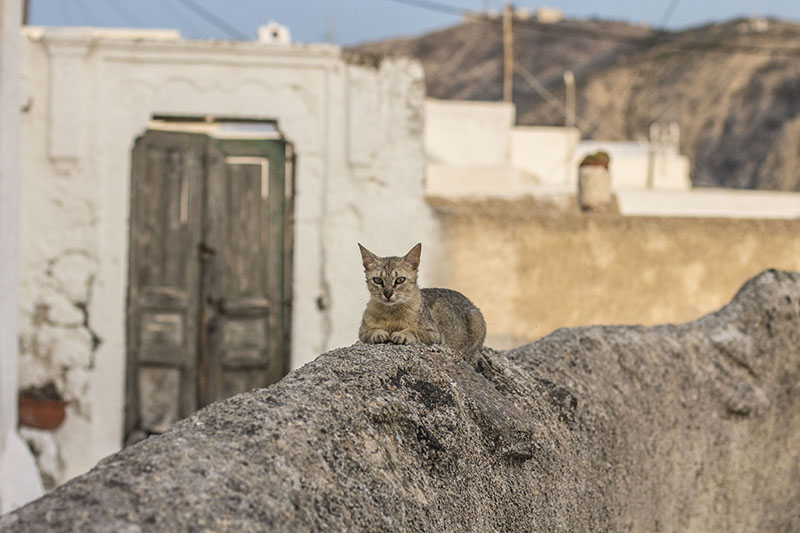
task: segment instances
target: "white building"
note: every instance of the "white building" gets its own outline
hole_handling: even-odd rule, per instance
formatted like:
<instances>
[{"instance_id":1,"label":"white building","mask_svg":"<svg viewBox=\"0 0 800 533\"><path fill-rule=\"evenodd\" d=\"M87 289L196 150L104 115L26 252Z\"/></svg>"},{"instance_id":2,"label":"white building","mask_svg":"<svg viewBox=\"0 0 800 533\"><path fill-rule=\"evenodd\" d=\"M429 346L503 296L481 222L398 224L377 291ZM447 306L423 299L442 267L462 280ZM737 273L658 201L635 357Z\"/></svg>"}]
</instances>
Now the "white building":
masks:
<instances>
[{"instance_id":1,"label":"white building","mask_svg":"<svg viewBox=\"0 0 800 533\"><path fill-rule=\"evenodd\" d=\"M220 310L223 346L230 348L231 360L252 355L252 345L227 346L238 338L272 341L249 313L262 308L269 318L282 309L291 316L290 360L278 363L294 369L329 349L354 342L366 298L357 241L385 254L404 252L417 242L434 240L435 227L424 199L422 134L424 85L421 65L409 60L383 61L378 68L347 63L336 46L182 40L176 32L61 28L27 28L22 45L25 112L22 118L22 271L20 297L21 388L54 383L68 404L65 422L55 431L25 430L43 451L38 463L56 483L83 472L124 444L126 412L132 401L155 409L150 430L175 418L178 407L160 409L177 384L187 385L198 368L154 362L131 395L131 347L196 342L194 314L168 307L183 299ZM287 197L286 230L261 239L281 238L295 251L283 265L293 265L281 278L290 282L284 301L260 302L250 297L241 322L231 319L244 303L181 295L169 287L145 287L134 295L129 271L151 277L163 253L173 253L175 264L191 265L172 277L184 284L197 282L197 262L220 256L196 241L174 253L189 231L198 196L187 180L199 170L192 165L220 163L210 151L197 157L179 149L185 139L210 146L238 139L240 143L259 138L286 141L285 189ZM274 160L233 153L224 157L223 183L259 206L284 192L272 190ZM162 213L133 233L154 239L136 261L130 256L129 221L151 212ZM162 309L141 314L141 329L129 319L126 299L160 297ZM156 165L177 169L178 181L163 173L163 189L142 193ZM255 230L237 218L239 204L228 211L233 237ZM133 162L135 145L153 148L137 171ZM159 351L141 348L136 364L150 364ZM132 194L150 194L131 211ZM250 278L240 272L237 279L246 285ZM219 236L217 247L231 245Z\"/></svg>"},{"instance_id":2,"label":"white building","mask_svg":"<svg viewBox=\"0 0 800 533\"><path fill-rule=\"evenodd\" d=\"M711 217L777 219L792 219L800 217L800 197L799 193L716 189L696 189L691 186L689 158L679 153L677 124L664 128L651 127L651 142L581 140L579 129L561 127L515 126L515 109L512 104L501 102L455 101L425 99L426 195L452 199L543 197L563 203L573 197L577 189L579 163L584 156L603 150L610 154L611 187L621 214L634 216Z\"/></svg>"},{"instance_id":3,"label":"white building","mask_svg":"<svg viewBox=\"0 0 800 533\"><path fill-rule=\"evenodd\" d=\"M430 195L456 197L471 196L508 197L536 194L573 194L577 187L579 162L586 155L602 149L610 154L612 182L615 192L634 190L686 191L691 188L688 159L678 153L676 142L660 142L582 141L576 127L515 126L515 109L513 104L500 102L450 101L426 99L425 145L429 163L427 169L427 190Z\"/></svg>"},{"instance_id":4,"label":"white building","mask_svg":"<svg viewBox=\"0 0 800 533\"><path fill-rule=\"evenodd\" d=\"M20 127L20 113L22 101L20 97L21 4L20 0L0 0L0 251L0 300L3 304L0 308L0 513L7 512L41 495L42 485L30 451L17 432L18 348L18 308L19 215L20 175L19 171Z\"/></svg>"}]
</instances>

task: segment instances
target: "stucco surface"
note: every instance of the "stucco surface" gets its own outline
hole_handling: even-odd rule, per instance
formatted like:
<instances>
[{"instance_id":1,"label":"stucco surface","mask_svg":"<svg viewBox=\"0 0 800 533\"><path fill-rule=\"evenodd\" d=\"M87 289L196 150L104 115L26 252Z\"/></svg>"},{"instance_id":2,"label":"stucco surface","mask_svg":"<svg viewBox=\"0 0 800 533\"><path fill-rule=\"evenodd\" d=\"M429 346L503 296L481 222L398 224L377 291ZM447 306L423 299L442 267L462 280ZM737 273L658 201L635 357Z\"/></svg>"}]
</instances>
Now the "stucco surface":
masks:
<instances>
[{"instance_id":1,"label":"stucco surface","mask_svg":"<svg viewBox=\"0 0 800 533\"><path fill-rule=\"evenodd\" d=\"M0 303L0 413L0 512L6 512L41 495L43 490L31 453L17 433L18 410L17 401L19 361L18 312L20 245L20 112L22 105L20 75L20 59L21 39L19 28L22 5L21 0L0 0Z\"/></svg>"},{"instance_id":2,"label":"stucco surface","mask_svg":"<svg viewBox=\"0 0 800 533\"><path fill-rule=\"evenodd\" d=\"M507 349L542 337L558 328L602 324L652 324L690 321L726 303L746 279L767 268L800 270L800 220L628 217L613 213L585 214L576 209L524 201L434 202L442 233L443 253L446 257L450 287L462 291L483 311L487 322L487 345Z\"/></svg>"},{"instance_id":3,"label":"stucco surface","mask_svg":"<svg viewBox=\"0 0 800 533\"><path fill-rule=\"evenodd\" d=\"M479 359L467 362L435 346L356 345L328 352L268 389L256 390L207 407L168 431L103 460L94 470L0 520L0 532L73 531L531 531L792 531L800 528L800 471L800 273L767 271L746 283L729 305L694 322L678 325L562 329L540 341L502 354L486 348Z\"/></svg>"},{"instance_id":4,"label":"stucco surface","mask_svg":"<svg viewBox=\"0 0 800 533\"><path fill-rule=\"evenodd\" d=\"M39 465L56 484L87 470L100 458L119 449L122 442L126 359L125 308L128 285L128 226L131 152L136 137L144 133L154 115L275 120L296 154L291 364L294 369L335 346L354 341L360 318L358 311L366 300L356 243L393 242L408 250L417 241L434 241L435 225L424 199L422 131L424 84L422 67L414 60L398 59L367 67L346 63L339 48L331 45L272 45L267 43L186 41L173 32L67 28L25 28L22 49L25 111L22 118L22 231L20 302L21 387L40 386L52 381L68 403L65 424L52 434L55 445Z\"/></svg>"},{"instance_id":5,"label":"stucco surface","mask_svg":"<svg viewBox=\"0 0 800 533\"><path fill-rule=\"evenodd\" d=\"M505 102L444 100L428 98L425 102L425 118L424 139L427 162L426 175L428 193L449 198L516 197L541 193L549 189L560 190L561 194L577 189L579 164L586 155L602 150L611 155L610 168L613 189L620 191L634 190L687 191L690 187L688 158L678 153L676 139L668 134L663 139L653 138L651 142L597 141L581 140L580 130L572 127L536 126L514 126L516 107Z\"/></svg>"}]
</instances>

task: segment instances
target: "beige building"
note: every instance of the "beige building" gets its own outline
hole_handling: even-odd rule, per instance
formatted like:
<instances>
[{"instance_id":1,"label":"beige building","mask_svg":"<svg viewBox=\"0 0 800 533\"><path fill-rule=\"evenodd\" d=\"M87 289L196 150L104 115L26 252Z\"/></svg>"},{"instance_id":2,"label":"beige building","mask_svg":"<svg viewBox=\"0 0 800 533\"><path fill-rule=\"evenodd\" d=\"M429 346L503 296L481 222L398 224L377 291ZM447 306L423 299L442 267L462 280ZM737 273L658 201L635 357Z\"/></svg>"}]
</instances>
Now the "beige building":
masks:
<instances>
[{"instance_id":1,"label":"beige building","mask_svg":"<svg viewBox=\"0 0 800 533\"><path fill-rule=\"evenodd\" d=\"M531 198L522 199L435 203L448 265L451 286L469 295L485 314L488 329L487 344L496 348L509 348L537 340L558 328L598 324L652 325L693 320L726 304L746 280L767 268L800 271L800 219L645 216L630 216L617 213L583 213L575 207L566 210ZM791 193L797 207L800 203L800 195Z\"/></svg>"}]
</instances>

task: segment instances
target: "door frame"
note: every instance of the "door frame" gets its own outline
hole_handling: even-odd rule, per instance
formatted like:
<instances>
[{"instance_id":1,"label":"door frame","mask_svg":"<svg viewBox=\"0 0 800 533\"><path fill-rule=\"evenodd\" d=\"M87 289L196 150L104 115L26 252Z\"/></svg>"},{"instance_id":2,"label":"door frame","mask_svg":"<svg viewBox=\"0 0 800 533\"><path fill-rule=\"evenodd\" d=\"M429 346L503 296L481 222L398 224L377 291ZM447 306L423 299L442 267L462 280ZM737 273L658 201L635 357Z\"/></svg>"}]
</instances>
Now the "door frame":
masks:
<instances>
[{"instance_id":1,"label":"door frame","mask_svg":"<svg viewBox=\"0 0 800 533\"><path fill-rule=\"evenodd\" d=\"M285 149L285 169L283 231L283 282L282 301L275 304L282 306L282 336L281 375L285 376L291 368L294 251L294 203L296 188L297 155L294 145L278 130L276 122L254 119L191 117L154 116L154 121L164 121L169 127L150 126L137 140L149 132L158 131L206 133L206 141L209 145L216 135L202 127L227 122L246 124L272 122L278 135L270 138L281 140ZM136 360L139 333L136 329L131 290L136 259L132 253L134 223L129 223L128 266L125 342L126 372L124 432L124 441L127 445L131 436L139 429L140 419L138 395L138 384ZM194 387L190 406L186 398L179 398L179 419L185 418L201 407L200 372L203 368L197 360L194 372L184 372L183 380L191 380ZM196 348L194 357L199 359L202 350L200 345L206 333L203 327L202 318L204 302L200 301L195 309L197 329L194 333ZM203 284L202 247L198 247L197 256L190 257L197 260L198 272L196 294L201 296ZM134 197L133 190L136 164L132 149L131 171L129 178L131 215L129 222L133 222ZM203 211L207 208L207 176L203 176L201 180ZM228 139L258 139L258 135L236 135L226 134L218 137ZM205 241L202 228L199 237L199 246ZM204 164L204 171L208 173L208 165Z\"/></svg>"}]
</instances>

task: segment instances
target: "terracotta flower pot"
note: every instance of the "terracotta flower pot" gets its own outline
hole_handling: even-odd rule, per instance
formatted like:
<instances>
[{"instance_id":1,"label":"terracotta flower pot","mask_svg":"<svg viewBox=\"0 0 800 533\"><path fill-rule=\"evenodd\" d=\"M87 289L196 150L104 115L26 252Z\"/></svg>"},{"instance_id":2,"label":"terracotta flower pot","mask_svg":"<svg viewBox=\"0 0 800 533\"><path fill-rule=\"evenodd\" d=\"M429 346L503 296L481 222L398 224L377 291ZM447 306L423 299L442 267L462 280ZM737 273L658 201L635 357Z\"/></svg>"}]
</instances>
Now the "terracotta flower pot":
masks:
<instances>
[{"instance_id":1,"label":"terracotta flower pot","mask_svg":"<svg viewBox=\"0 0 800 533\"><path fill-rule=\"evenodd\" d=\"M20 395L18 404L19 420L20 425L34 428L45 429L54 429L58 428L65 418L65 412L66 402L59 400L34 398L29 396Z\"/></svg>"}]
</instances>

